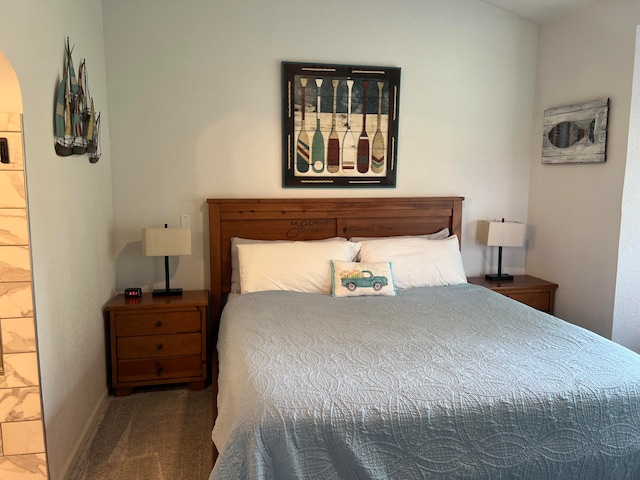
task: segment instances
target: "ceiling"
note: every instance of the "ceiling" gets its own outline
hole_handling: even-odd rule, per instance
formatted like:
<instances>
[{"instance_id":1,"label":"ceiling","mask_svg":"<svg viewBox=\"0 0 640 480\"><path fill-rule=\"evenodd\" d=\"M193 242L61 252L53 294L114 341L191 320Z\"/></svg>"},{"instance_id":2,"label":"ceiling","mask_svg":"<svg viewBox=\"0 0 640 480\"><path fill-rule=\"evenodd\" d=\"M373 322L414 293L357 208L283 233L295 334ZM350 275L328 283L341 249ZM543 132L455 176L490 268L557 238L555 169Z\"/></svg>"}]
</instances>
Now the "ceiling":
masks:
<instances>
[{"instance_id":1,"label":"ceiling","mask_svg":"<svg viewBox=\"0 0 640 480\"><path fill-rule=\"evenodd\" d=\"M540 24L553 20L573 11L596 2L598 0L481 0L486 3L498 8L535 23Z\"/></svg>"}]
</instances>

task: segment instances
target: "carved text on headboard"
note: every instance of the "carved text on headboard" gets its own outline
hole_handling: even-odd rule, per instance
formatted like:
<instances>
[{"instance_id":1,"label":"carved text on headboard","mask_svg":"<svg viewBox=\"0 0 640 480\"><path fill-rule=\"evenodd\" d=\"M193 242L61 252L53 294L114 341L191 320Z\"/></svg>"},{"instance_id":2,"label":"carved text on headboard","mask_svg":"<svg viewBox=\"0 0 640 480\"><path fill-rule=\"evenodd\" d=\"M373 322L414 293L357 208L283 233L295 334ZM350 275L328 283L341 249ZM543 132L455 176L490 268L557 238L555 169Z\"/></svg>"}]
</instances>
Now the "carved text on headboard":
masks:
<instances>
[{"instance_id":1,"label":"carved text on headboard","mask_svg":"<svg viewBox=\"0 0 640 480\"><path fill-rule=\"evenodd\" d=\"M295 238L301 234L308 233L323 233L327 232L328 228L332 221L327 219L307 219L303 220L292 220L291 223L292 227L286 233L287 238Z\"/></svg>"},{"instance_id":2,"label":"carved text on headboard","mask_svg":"<svg viewBox=\"0 0 640 480\"><path fill-rule=\"evenodd\" d=\"M392 232L397 229L395 226L379 225L373 226L348 226L345 233L371 232L377 231Z\"/></svg>"}]
</instances>

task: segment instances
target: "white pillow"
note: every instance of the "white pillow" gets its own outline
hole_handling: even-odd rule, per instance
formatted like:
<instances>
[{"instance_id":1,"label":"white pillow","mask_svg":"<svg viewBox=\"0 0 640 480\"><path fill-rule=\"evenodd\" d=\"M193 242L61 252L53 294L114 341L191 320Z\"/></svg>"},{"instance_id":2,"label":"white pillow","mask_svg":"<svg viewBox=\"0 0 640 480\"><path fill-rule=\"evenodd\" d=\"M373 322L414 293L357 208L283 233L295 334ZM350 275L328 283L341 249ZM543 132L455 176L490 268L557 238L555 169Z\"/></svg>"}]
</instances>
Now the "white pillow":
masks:
<instances>
[{"instance_id":1,"label":"white pillow","mask_svg":"<svg viewBox=\"0 0 640 480\"><path fill-rule=\"evenodd\" d=\"M459 247L457 236L453 235L443 240L437 240L417 238L408 238L375 240L360 242L360 258L362 262L373 263L384 261L392 261L395 286L399 289L403 289L427 286L440 286L467 283Z\"/></svg>"},{"instance_id":2,"label":"white pillow","mask_svg":"<svg viewBox=\"0 0 640 480\"><path fill-rule=\"evenodd\" d=\"M390 262L371 263L353 262L346 262L331 260L332 284L332 296L337 297L368 296L395 296L396 292L394 286L392 270L392 266Z\"/></svg>"},{"instance_id":3,"label":"white pillow","mask_svg":"<svg viewBox=\"0 0 640 480\"><path fill-rule=\"evenodd\" d=\"M240 284L239 261L237 245L242 244L267 243L282 243L291 242L291 240L261 240L249 239L238 237L232 237L231 239L231 286L230 291L233 293L240 293ZM307 241L308 242L339 241L347 241L347 239L343 237L333 237L327 239Z\"/></svg>"},{"instance_id":4,"label":"white pillow","mask_svg":"<svg viewBox=\"0 0 640 480\"><path fill-rule=\"evenodd\" d=\"M246 293L273 290L280 290L329 294L331 290L331 274L330 261L334 259L344 261L353 261L358 254L359 244L342 241L328 241L316 242L293 241L289 242L277 243L238 244L240 282L241 292Z\"/></svg>"},{"instance_id":5,"label":"white pillow","mask_svg":"<svg viewBox=\"0 0 640 480\"><path fill-rule=\"evenodd\" d=\"M445 239L449 236L449 228L445 228L437 232L431 234L417 235L394 236L384 237L351 237L349 241L355 242L359 242L373 240L402 239L403 238L419 238L436 240Z\"/></svg>"}]
</instances>

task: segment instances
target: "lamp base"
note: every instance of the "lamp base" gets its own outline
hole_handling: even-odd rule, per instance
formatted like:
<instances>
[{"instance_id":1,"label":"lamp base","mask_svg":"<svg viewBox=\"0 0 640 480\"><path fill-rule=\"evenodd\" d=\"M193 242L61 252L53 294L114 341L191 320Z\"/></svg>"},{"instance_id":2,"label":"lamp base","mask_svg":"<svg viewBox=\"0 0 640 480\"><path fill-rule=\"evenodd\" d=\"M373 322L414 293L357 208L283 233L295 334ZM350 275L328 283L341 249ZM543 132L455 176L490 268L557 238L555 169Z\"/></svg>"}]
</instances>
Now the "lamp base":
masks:
<instances>
[{"instance_id":1,"label":"lamp base","mask_svg":"<svg viewBox=\"0 0 640 480\"><path fill-rule=\"evenodd\" d=\"M485 279L492 281L513 281L514 278L513 275L507 274L485 274Z\"/></svg>"},{"instance_id":2,"label":"lamp base","mask_svg":"<svg viewBox=\"0 0 640 480\"><path fill-rule=\"evenodd\" d=\"M171 288L169 289L159 289L153 290L152 295L153 297L160 296L178 296L182 295L184 289L180 288Z\"/></svg>"}]
</instances>

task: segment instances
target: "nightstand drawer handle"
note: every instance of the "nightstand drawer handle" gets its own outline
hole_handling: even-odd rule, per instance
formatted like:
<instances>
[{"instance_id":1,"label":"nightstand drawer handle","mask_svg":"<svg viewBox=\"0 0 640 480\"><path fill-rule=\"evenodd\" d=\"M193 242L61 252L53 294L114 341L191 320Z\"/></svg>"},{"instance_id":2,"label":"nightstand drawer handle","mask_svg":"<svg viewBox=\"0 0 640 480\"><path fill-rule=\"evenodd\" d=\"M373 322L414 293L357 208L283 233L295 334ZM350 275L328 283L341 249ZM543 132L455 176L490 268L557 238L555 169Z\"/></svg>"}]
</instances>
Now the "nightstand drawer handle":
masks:
<instances>
[{"instance_id":1,"label":"nightstand drawer handle","mask_svg":"<svg viewBox=\"0 0 640 480\"><path fill-rule=\"evenodd\" d=\"M163 348L163 344L162 343L158 343L157 345L157 349L160 350Z\"/></svg>"},{"instance_id":2,"label":"nightstand drawer handle","mask_svg":"<svg viewBox=\"0 0 640 480\"><path fill-rule=\"evenodd\" d=\"M158 320L159 321L156 321L155 325L158 327L162 326L162 321Z\"/></svg>"},{"instance_id":3,"label":"nightstand drawer handle","mask_svg":"<svg viewBox=\"0 0 640 480\"><path fill-rule=\"evenodd\" d=\"M161 376L163 371L163 367L160 363L156 364L156 372L158 376Z\"/></svg>"}]
</instances>

